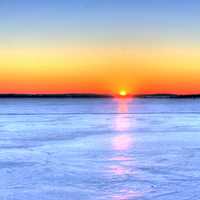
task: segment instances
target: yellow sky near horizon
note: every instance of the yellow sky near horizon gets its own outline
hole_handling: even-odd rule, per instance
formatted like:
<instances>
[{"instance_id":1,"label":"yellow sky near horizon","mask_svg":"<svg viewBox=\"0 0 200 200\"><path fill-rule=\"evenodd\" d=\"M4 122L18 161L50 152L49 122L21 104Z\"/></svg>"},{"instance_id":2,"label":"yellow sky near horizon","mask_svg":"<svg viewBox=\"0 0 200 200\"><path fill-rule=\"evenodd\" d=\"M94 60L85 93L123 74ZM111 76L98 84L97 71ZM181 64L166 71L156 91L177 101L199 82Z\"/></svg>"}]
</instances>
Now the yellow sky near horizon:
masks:
<instances>
[{"instance_id":1,"label":"yellow sky near horizon","mask_svg":"<svg viewBox=\"0 0 200 200\"><path fill-rule=\"evenodd\" d=\"M69 47L51 48L47 47L23 48L0 48L0 66L1 70L0 85L0 93L66 93L70 92L77 93L81 92L98 93L116 93L122 88L131 93L198 93L198 88L200 88L200 67L199 48L165 47L123 47L119 48L115 47L94 47L90 46L84 47L67 46Z\"/></svg>"}]
</instances>

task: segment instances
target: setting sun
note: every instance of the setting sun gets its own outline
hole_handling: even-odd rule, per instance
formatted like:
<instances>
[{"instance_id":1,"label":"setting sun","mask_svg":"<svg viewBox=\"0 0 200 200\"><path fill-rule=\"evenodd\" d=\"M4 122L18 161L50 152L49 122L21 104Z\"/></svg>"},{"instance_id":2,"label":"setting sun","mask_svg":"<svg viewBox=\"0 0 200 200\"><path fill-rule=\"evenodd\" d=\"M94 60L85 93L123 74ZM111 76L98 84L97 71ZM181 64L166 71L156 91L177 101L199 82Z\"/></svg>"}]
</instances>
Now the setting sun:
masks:
<instances>
[{"instance_id":1,"label":"setting sun","mask_svg":"<svg viewBox=\"0 0 200 200\"><path fill-rule=\"evenodd\" d=\"M125 90L121 90L119 93L120 96L127 96L127 92Z\"/></svg>"}]
</instances>

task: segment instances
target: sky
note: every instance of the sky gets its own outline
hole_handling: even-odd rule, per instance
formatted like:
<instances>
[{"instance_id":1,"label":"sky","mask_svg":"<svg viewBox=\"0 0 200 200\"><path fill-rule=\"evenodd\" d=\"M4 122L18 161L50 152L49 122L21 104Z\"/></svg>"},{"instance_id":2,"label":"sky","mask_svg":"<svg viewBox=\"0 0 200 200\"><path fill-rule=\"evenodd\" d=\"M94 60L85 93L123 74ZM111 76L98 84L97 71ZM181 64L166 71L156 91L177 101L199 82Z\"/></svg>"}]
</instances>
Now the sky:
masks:
<instances>
[{"instance_id":1,"label":"sky","mask_svg":"<svg viewBox=\"0 0 200 200\"><path fill-rule=\"evenodd\" d=\"M199 24L200 18L200 1L194 0L80 0L0 0L0 93L87 93L114 94L125 89L128 93L135 94L164 93L189 94L200 93L200 28Z\"/></svg>"}]
</instances>

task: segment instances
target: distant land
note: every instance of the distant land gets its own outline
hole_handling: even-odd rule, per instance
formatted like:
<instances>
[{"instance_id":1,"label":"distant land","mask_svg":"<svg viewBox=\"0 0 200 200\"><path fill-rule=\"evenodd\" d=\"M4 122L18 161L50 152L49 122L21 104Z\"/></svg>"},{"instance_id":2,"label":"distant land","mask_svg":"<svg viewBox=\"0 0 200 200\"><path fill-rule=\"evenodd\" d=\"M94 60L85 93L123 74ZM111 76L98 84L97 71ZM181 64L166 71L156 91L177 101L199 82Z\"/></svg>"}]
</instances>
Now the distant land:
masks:
<instances>
[{"instance_id":1,"label":"distant land","mask_svg":"<svg viewBox=\"0 0 200 200\"><path fill-rule=\"evenodd\" d=\"M75 93L77 94L72 93L74 94L0 94L0 98L111 98L115 97L114 95L100 94L93 94L91 93L85 94L78 93L80 94ZM182 95L176 94L139 94L137 95L127 95L127 97L123 97L119 96L116 97L123 98L161 98L200 98L200 94L180 94Z\"/></svg>"}]
</instances>

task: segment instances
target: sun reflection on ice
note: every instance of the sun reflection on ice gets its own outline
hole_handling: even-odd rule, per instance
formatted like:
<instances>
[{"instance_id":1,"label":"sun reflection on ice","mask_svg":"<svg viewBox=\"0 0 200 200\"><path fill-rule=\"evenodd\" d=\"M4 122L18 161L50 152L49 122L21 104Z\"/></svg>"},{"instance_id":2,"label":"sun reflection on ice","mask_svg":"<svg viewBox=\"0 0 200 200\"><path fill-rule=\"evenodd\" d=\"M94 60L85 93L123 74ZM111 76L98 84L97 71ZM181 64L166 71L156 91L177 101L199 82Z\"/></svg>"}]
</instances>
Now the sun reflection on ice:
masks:
<instances>
[{"instance_id":1,"label":"sun reflection on ice","mask_svg":"<svg viewBox=\"0 0 200 200\"><path fill-rule=\"evenodd\" d=\"M132 147L133 143L132 137L130 135L123 134L113 137L111 142L112 144L112 148L114 151L116 155L110 159L116 164L109 166L109 171L114 175L120 176L124 176L133 174L132 170L133 168L133 166L131 166L131 162L133 165L133 158L130 157L127 153L128 150Z\"/></svg>"},{"instance_id":2,"label":"sun reflection on ice","mask_svg":"<svg viewBox=\"0 0 200 200\"><path fill-rule=\"evenodd\" d=\"M114 166L110 166L110 172L111 172L116 175L121 176L126 175L124 174L129 174L130 172L128 168L122 166L116 165L112 165Z\"/></svg>"},{"instance_id":3,"label":"sun reflection on ice","mask_svg":"<svg viewBox=\"0 0 200 200\"><path fill-rule=\"evenodd\" d=\"M117 112L118 114L115 115L113 127L116 133L115 134L111 139L111 147L113 151L113 156L110 160L112 161L108 167L109 176L117 178L122 179L125 181L128 177L135 175L136 173L134 169L134 158L132 152L132 150L134 146L134 134L130 131L132 126L133 121L128 115L129 107L128 109L130 99L121 99L116 103L118 103ZM117 200L129 200L137 198L142 196L143 195L140 191L136 191L133 187L134 186L124 184L121 182L119 186L120 188L119 190L115 191L113 189L111 197L108 199Z\"/></svg>"},{"instance_id":4,"label":"sun reflection on ice","mask_svg":"<svg viewBox=\"0 0 200 200\"><path fill-rule=\"evenodd\" d=\"M118 99L117 102L117 114L115 118L114 119L114 128L116 131L120 131L120 132L124 131L128 131L129 130L131 126L130 121L128 114L128 107L130 100L131 99Z\"/></svg>"},{"instance_id":5,"label":"sun reflection on ice","mask_svg":"<svg viewBox=\"0 0 200 200\"><path fill-rule=\"evenodd\" d=\"M140 192L130 190L124 189L125 190L121 190L120 189L119 194L116 194L112 196L112 199L115 200L132 200L136 198L142 197L144 195Z\"/></svg>"},{"instance_id":6,"label":"sun reflection on ice","mask_svg":"<svg viewBox=\"0 0 200 200\"><path fill-rule=\"evenodd\" d=\"M112 146L114 150L121 151L129 150L131 147L133 143L133 141L132 137L128 134L123 134L115 136L112 140Z\"/></svg>"}]
</instances>

